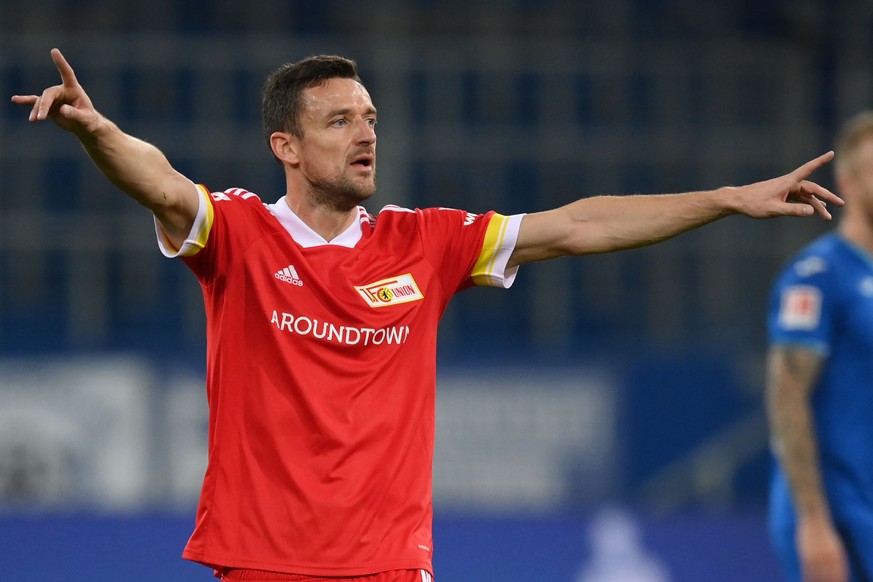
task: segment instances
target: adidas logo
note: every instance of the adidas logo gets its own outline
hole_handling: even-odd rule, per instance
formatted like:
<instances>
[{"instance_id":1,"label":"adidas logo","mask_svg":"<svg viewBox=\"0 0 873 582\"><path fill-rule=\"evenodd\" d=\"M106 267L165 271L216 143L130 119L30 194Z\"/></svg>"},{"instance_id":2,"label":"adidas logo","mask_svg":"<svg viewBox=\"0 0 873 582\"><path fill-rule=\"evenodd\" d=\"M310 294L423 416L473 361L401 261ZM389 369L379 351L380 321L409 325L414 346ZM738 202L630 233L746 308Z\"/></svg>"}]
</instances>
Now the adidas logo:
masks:
<instances>
[{"instance_id":1,"label":"adidas logo","mask_svg":"<svg viewBox=\"0 0 873 582\"><path fill-rule=\"evenodd\" d=\"M294 265L290 265L276 272L274 276L278 279L296 286L301 287L303 286L303 282L299 277Z\"/></svg>"}]
</instances>

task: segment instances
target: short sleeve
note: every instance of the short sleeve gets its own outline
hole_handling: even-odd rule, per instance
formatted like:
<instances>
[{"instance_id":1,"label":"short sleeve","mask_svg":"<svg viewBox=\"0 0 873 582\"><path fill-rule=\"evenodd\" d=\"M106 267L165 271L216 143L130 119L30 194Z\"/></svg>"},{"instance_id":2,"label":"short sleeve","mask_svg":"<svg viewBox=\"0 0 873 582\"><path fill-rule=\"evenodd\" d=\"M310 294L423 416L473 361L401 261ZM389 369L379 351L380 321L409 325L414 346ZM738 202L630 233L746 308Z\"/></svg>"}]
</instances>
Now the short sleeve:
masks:
<instances>
[{"instance_id":1,"label":"short sleeve","mask_svg":"<svg viewBox=\"0 0 873 582\"><path fill-rule=\"evenodd\" d=\"M178 249L170 242L156 217L154 221L158 245L161 252L165 257L172 258L194 255L204 248L209 237L214 218L214 211L209 191L203 185L196 185L199 201L198 210L190 232L182 246Z\"/></svg>"},{"instance_id":2,"label":"short sleeve","mask_svg":"<svg viewBox=\"0 0 873 582\"><path fill-rule=\"evenodd\" d=\"M483 241L473 268L470 274L471 279L476 285L509 288L514 281L519 267L507 268L510 257L515 248L523 215L504 216L493 212L484 233Z\"/></svg>"},{"instance_id":3,"label":"short sleeve","mask_svg":"<svg viewBox=\"0 0 873 582\"><path fill-rule=\"evenodd\" d=\"M256 239L264 235L262 220L269 213L257 195L242 189L234 188L219 192L212 192L202 185L196 185L200 199L197 215L189 233L181 247L176 249L168 239L159 223L155 220L156 233L159 247L163 255L170 258L181 258L201 280L208 280L232 266L236 257Z\"/></svg>"},{"instance_id":4,"label":"short sleeve","mask_svg":"<svg viewBox=\"0 0 873 582\"><path fill-rule=\"evenodd\" d=\"M809 255L792 262L781 275L773 289L768 317L768 328L770 344L783 344L803 346L825 355L830 351L834 324L839 297L836 276L826 259L817 255Z\"/></svg>"},{"instance_id":5,"label":"short sleeve","mask_svg":"<svg viewBox=\"0 0 873 582\"><path fill-rule=\"evenodd\" d=\"M436 268L445 288L453 292L475 285L508 288L514 281L518 267L507 268L510 256L515 248L523 215L504 216L492 211L484 214L475 214L461 210L443 208L418 210L423 247L427 258Z\"/></svg>"}]
</instances>

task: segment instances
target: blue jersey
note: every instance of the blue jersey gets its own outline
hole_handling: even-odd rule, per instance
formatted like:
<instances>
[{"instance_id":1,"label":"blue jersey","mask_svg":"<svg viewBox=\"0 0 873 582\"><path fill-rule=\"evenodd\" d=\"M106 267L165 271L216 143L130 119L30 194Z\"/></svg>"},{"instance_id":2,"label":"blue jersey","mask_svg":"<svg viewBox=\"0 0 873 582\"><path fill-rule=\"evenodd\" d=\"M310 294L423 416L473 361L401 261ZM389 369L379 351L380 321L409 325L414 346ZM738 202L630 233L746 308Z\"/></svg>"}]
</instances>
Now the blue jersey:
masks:
<instances>
[{"instance_id":1,"label":"blue jersey","mask_svg":"<svg viewBox=\"0 0 873 582\"><path fill-rule=\"evenodd\" d=\"M856 580L866 580L873 575L873 257L837 234L829 234L818 239L804 249L791 261L778 280L771 299L768 322L770 344L803 346L820 353L824 358L821 374L811 398L824 488L835 524L842 536L848 552ZM793 553L794 512L785 475L776 463L771 490L771 527L779 553Z\"/></svg>"}]
</instances>

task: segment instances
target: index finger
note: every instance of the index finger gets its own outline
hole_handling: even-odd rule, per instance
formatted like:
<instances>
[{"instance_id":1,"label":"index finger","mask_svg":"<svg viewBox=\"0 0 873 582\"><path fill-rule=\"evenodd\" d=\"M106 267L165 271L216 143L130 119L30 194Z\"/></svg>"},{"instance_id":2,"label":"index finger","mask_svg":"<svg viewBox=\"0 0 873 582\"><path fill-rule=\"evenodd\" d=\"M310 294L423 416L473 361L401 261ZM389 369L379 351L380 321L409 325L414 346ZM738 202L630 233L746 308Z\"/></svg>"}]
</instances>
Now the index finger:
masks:
<instances>
[{"instance_id":1,"label":"index finger","mask_svg":"<svg viewBox=\"0 0 873 582\"><path fill-rule=\"evenodd\" d=\"M53 48L51 51L51 57L61 77L64 86L68 87L75 86L78 84L75 74L72 68L64 57L59 49Z\"/></svg>"},{"instance_id":2,"label":"index finger","mask_svg":"<svg viewBox=\"0 0 873 582\"><path fill-rule=\"evenodd\" d=\"M816 170L829 162L834 158L834 151L830 151L821 155L814 159L807 162L791 173L802 180L809 176Z\"/></svg>"}]
</instances>

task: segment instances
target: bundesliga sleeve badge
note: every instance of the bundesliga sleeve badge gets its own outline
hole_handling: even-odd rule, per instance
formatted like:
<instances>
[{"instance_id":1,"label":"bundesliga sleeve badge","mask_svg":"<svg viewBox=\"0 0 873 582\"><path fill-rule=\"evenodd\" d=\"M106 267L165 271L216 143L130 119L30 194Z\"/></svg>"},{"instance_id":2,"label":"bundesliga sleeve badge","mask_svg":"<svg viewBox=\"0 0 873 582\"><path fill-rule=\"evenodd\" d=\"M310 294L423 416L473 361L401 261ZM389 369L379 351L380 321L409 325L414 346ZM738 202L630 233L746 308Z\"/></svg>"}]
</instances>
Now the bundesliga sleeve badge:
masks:
<instances>
[{"instance_id":1,"label":"bundesliga sleeve badge","mask_svg":"<svg viewBox=\"0 0 873 582\"><path fill-rule=\"evenodd\" d=\"M816 287L805 285L786 287L782 292L779 316L779 325L788 330L814 330L819 324L820 320L822 297L821 291Z\"/></svg>"}]
</instances>

